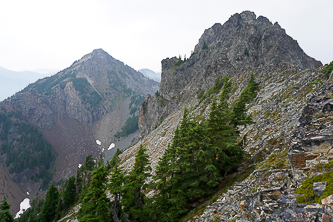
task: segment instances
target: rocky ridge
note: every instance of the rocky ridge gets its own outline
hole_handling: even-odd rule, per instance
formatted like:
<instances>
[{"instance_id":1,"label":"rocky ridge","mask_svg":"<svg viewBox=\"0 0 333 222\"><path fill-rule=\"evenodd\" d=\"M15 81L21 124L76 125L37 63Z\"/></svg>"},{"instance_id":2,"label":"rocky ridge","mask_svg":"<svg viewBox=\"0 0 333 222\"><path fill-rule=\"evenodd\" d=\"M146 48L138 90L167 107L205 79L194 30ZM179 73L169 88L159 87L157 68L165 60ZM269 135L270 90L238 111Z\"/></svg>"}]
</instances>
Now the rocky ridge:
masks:
<instances>
[{"instance_id":1,"label":"rocky ridge","mask_svg":"<svg viewBox=\"0 0 333 222\"><path fill-rule=\"evenodd\" d=\"M277 23L273 24L266 18L260 15L257 19L253 12L246 11L239 14L237 13L230 18L227 22L222 25L217 23L203 33L190 58L179 65L177 65L178 58L175 57L162 60L162 71L159 95L154 95L146 99L144 106L149 107L146 112L141 112L140 117L140 128L143 137L153 130L165 117L181 103L189 103L193 96L197 94L202 90L207 91L213 84L217 76L224 76L229 75L232 77L237 76L246 70L255 70L262 67L275 69L284 64L297 66L301 69L320 67L322 63L306 55L295 40L286 34L285 30L280 27ZM205 43L207 48L203 48Z\"/></svg>"},{"instance_id":2,"label":"rocky ridge","mask_svg":"<svg viewBox=\"0 0 333 222\"><path fill-rule=\"evenodd\" d=\"M173 133L182 116L182 111L186 106L194 114L205 117L209 112L209 105L195 97L200 91L209 89L218 75L230 74L234 82L234 88L230 103L236 98L245 87L251 73L256 77L256 81L260 82L260 90L256 98L248 105L249 111L255 123L241 129L242 135L247 135L247 142L245 149L251 156L244 165L237 170L238 174L256 168L245 180L230 186L228 192L221 194L217 201L208 206L203 214L195 216L191 221L332 221L332 197L328 197L319 204L297 204L295 190L307 176L316 174L314 165L331 161L332 149L331 125L332 105L332 79L325 79L320 67L321 63L307 56L298 45L277 23L273 24L263 17L256 18L252 12L244 12L233 16L224 25L216 24L204 33L195 49L193 56L179 66L174 65L180 60L175 57L162 60L162 79L159 93L152 96L148 95L140 108L139 124L143 143L148 149L153 170L157 165L158 159L172 140ZM121 156L125 168L129 171L134 163L134 156L139 144L126 150ZM208 45L208 49L203 49L204 43Z\"/></svg>"}]
</instances>

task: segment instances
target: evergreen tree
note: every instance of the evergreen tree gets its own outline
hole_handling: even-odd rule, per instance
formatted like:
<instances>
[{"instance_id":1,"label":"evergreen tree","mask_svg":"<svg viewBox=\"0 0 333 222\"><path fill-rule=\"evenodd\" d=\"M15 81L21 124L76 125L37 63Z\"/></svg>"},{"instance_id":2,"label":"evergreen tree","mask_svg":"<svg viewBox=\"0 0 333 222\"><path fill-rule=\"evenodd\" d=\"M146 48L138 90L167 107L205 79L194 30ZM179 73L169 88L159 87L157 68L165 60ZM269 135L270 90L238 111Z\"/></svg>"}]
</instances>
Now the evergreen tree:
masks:
<instances>
[{"instance_id":1,"label":"evergreen tree","mask_svg":"<svg viewBox=\"0 0 333 222\"><path fill-rule=\"evenodd\" d=\"M82 170L85 171L85 170L92 171L94 170L95 166L95 162L92 155L88 155L86 158L84 165L82 166Z\"/></svg>"},{"instance_id":2,"label":"evergreen tree","mask_svg":"<svg viewBox=\"0 0 333 222\"><path fill-rule=\"evenodd\" d=\"M114 200L112 203L111 208L111 212L113 221L117 222L121 222L122 220L121 219L122 215L121 208L122 207L120 201L123 191L123 186L125 173L121 171L123 170L120 166L119 162L120 162L118 155L117 156L112 158L113 162L113 168L111 168L111 172L110 185L109 189L111 194L113 194L114 198Z\"/></svg>"},{"instance_id":3,"label":"evergreen tree","mask_svg":"<svg viewBox=\"0 0 333 222\"><path fill-rule=\"evenodd\" d=\"M141 144L135 157L136 157L135 162L133 168L125 178L124 188L124 192L123 197L121 202L124 207L125 213L129 215L130 220L137 220L142 221L147 218L146 212L144 210L144 206L146 203L146 197L144 193L147 187L147 184L144 184L147 177L150 177L151 175L149 171L151 171L151 167L148 165L149 159L148 161L149 156L145 153L147 149L145 148Z\"/></svg>"},{"instance_id":4,"label":"evergreen tree","mask_svg":"<svg viewBox=\"0 0 333 222\"><path fill-rule=\"evenodd\" d=\"M108 162L107 167L108 170L112 169L118 162L119 160L119 156L122 152L118 147L115 153L114 153L112 158L110 162Z\"/></svg>"},{"instance_id":5,"label":"evergreen tree","mask_svg":"<svg viewBox=\"0 0 333 222\"><path fill-rule=\"evenodd\" d=\"M109 217L109 210L110 201L108 197L107 199L106 193L106 189L107 173L105 170L103 165L99 164L99 165L92 174L92 179L90 183L89 187L83 199L80 211L79 212L79 218L78 216L79 221L108 221Z\"/></svg>"},{"instance_id":6,"label":"evergreen tree","mask_svg":"<svg viewBox=\"0 0 333 222\"><path fill-rule=\"evenodd\" d=\"M175 168L176 164L176 155L175 144L177 144L177 139L179 135L178 126L175 131L173 142L171 146L169 145L160 159L153 178L157 182L152 182L150 185L153 189L158 191L154 196L151 204L149 210L149 216L152 221L175 221L179 216L181 214L185 212L185 207L187 203L184 193L176 186L178 180L174 176L180 171Z\"/></svg>"},{"instance_id":7,"label":"evergreen tree","mask_svg":"<svg viewBox=\"0 0 333 222\"><path fill-rule=\"evenodd\" d=\"M63 200L61 196L62 196L59 190L59 194L58 203L56 209L56 214L54 220L57 221L61 218L61 215L65 212L62 212L66 209L65 208Z\"/></svg>"},{"instance_id":8,"label":"evergreen tree","mask_svg":"<svg viewBox=\"0 0 333 222\"><path fill-rule=\"evenodd\" d=\"M217 157L219 166L224 166L220 169L226 173L234 166L239 163L241 159L244 152L241 148L237 143L237 139L239 136L239 134L231 124L233 116L233 110L229 107L228 102L232 88L233 84L229 76L225 77L225 82L220 98L220 102L218 108L222 114L221 118L219 118L219 139L215 141L219 147L223 147L222 151L223 151L224 155L220 152ZM227 161L229 162L225 163L225 155L227 155Z\"/></svg>"},{"instance_id":9,"label":"evergreen tree","mask_svg":"<svg viewBox=\"0 0 333 222\"><path fill-rule=\"evenodd\" d=\"M53 221L54 217L55 218L59 195L57 187L53 186L55 185L53 183L48 190L46 194L45 200L40 214L38 218L38 220L42 222L46 222Z\"/></svg>"},{"instance_id":10,"label":"evergreen tree","mask_svg":"<svg viewBox=\"0 0 333 222\"><path fill-rule=\"evenodd\" d=\"M7 201L5 196L3 196L3 199L0 205L0 222L13 222L14 220L14 219L10 212L10 206Z\"/></svg>"},{"instance_id":11,"label":"evergreen tree","mask_svg":"<svg viewBox=\"0 0 333 222\"><path fill-rule=\"evenodd\" d=\"M253 122L251 116L248 116L246 113L248 109L246 108L246 104L250 102L251 100L255 98L259 89L259 83L256 83L254 77L252 72L250 79L247 85L240 95L238 99L236 100L232 106L233 115L231 119L231 122L236 130L239 125L243 125L252 124Z\"/></svg>"},{"instance_id":12,"label":"evergreen tree","mask_svg":"<svg viewBox=\"0 0 333 222\"><path fill-rule=\"evenodd\" d=\"M75 177L73 176L67 180L67 182L66 187L64 193L64 207L67 208L74 202L76 193Z\"/></svg>"}]
</instances>

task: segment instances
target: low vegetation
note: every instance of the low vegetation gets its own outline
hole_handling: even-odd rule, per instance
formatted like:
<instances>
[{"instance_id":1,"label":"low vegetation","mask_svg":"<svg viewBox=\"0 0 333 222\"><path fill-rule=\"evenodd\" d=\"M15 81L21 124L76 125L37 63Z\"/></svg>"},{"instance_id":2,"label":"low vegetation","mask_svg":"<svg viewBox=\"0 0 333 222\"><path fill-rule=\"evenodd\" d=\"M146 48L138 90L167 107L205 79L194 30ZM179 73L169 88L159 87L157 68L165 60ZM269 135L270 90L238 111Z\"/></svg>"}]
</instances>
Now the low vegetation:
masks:
<instances>
[{"instance_id":1,"label":"low vegetation","mask_svg":"<svg viewBox=\"0 0 333 222\"><path fill-rule=\"evenodd\" d=\"M323 70L324 74L326 78L329 78L330 73L333 71L333 61L329 64L327 64Z\"/></svg>"},{"instance_id":2,"label":"low vegetation","mask_svg":"<svg viewBox=\"0 0 333 222\"><path fill-rule=\"evenodd\" d=\"M26 169L32 169L38 166L38 173L32 175L30 179L37 181L42 178L41 188L45 189L52 178L53 172L53 165L56 155L50 143L45 140L42 134L36 128L21 121L20 117L17 113L13 112L8 114L0 113L0 129L1 153L6 155L5 165L9 168L9 173L21 173Z\"/></svg>"},{"instance_id":3,"label":"low vegetation","mask_svg":"<svg viewBox=\"0 0 333 222\"><path fill-rule=\"evenodd\" d=\"M302 186L298 188L295 192L297 194L297 202L300 203L308 203L306 204L315 203L321 203L321 199L325 198L333 193L333 170L330 171L322 174L316 175L312 177L308 177L302 182ZM327 184L325 189L323 193L320 197L316 196L315 195L313 191L313 183L315 183L316 182L326 182ZM331 162L330 165L332 164Z\"/></svg>"},{"instance_id":4,"label":"low vegetation","mask_svg":"<svg viewBox=\"0 0 333 222\"><path fill-rule=\"evenodd\" d=\"M98 104L102 101L102 97L96 92L88 82L86 78L75 78L70 80L73 84L74 87L76 91L78 91L82 98L83 103L87 103L94 107L98 106Z\"/></svg>"},{"instance_id":5,"label":"low vegetation","mask_svg":"<svg viewBox=\"0 0 333 222\"><path fill-rule=\"evenodd\" d=\"M133 133L138 130L138 116L137 116L133 115L135 116L130 117L127 119L125 124L121 129L121 131L117 132L114 136L117 138L125 137Z\"/></svg>"},{"instance_id":6,"label":"low vegetation","mask_svg":"<svg viewBox=\"0 0 333 222\"><path fill-rule=\"evenodd\" d=\"M290 168L290 164L288 160L288 157L287 150L283 150L283 151L271 154L270 156L263 161L261 162L257 165L257 169L263 169L267 170L274 169L286 169Z\"/></svg>"}]
</instances>

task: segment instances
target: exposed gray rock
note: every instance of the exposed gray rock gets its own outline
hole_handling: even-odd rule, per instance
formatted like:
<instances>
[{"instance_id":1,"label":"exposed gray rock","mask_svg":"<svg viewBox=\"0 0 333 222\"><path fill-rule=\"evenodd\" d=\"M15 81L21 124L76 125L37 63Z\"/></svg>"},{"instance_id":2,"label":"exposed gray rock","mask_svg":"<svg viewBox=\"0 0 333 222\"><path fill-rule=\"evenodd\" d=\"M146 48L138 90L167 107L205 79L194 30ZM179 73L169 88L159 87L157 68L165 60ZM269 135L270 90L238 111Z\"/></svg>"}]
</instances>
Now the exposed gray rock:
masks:
<instances>
[{"instance_id":1,"label":"exposed gray rock","mask_svg":"<svg viewBox=\"0 0 333 222\"><path fill-rule=\"evenodd\" d=\"M318 197L322 196L322 194L323 194L327 184L327 182L317 182L313 183L313 191L315 196Z\"/></svg>"},{"instance_id":2,"label":"exposed gray rock","mask_svg":"<svg viewBox=\"0 0 333 222\"><path fill-rule=\"evenodd\" d=\"M140 130L143 137L155 128L156 121L154 122L155 116L159 117L159 121L164 120L167 115L183 103L190 103L193 96L197 94L202 90L207 90L213 85L214 81L218 75L235 77L250 69L256 73L261 69L282 70L283 64L296 66L301 70L307 68L316 68L322 65L320 62L306 55L295 40L288 36L278 23L273 24L266 18L261 16L257 18L253 12L246 11L239 14L235 13L225 24L215 24L204 32L195 48L193 53L189 59L179 66L174 66L178 60L177 57L162 59L162 70L160 88L160 96L166 99L165 108L160 107L154 95L146 99L145 106L154 107L156 108L140 114L141 121ZM202 49L205 42L209 49Z\"/></svg>"}]
</instances>

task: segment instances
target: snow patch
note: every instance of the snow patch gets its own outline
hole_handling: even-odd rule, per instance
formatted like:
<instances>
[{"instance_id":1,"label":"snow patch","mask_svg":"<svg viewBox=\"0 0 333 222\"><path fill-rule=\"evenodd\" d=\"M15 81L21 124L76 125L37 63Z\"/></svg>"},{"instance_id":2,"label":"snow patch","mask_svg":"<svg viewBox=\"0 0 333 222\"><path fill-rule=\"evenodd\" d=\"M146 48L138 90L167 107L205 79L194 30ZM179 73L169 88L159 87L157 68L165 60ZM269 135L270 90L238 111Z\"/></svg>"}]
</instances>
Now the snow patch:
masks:
<instances>
[{"instance_id":1,"label":"snow patch","mask_svg":"<svg viewBox=\"0 0 333 222\"><path fill-rule=\"evenodd\" d=\"M102 152L104 152L104 148L102 148Z\"/></svg>"},{"instance_id":2,"label":"snow patch","mask_svg":"<svg viewBox=\"0 0 333 222\"><path fill-rule=\"evenodd\" d=\"M20 204L20 211L18 212L17 213L15 217L15 219L19 218L20 216L23 212L31 207L30 203L30 199L29 198L25 198Z\"/></svg>"},{"instance_id":3,"label":"snow patch","mask_svg":"<svg viewBox=\"0 0 333 222\"><path fill-rule=\"evenodd\" d=\"M111 143L108 149L109 150L110 150L115 147L115 144L113 143Z\"/></svg>"},{"instance_id":4,"label":"snow patch","mask_svg":"<svg viewBox=\"0 0 333 222\"><path fill-rule=\"evenodd\" d=\"M82 164L80 164L79 163L78 168L81 168L82 166Z\"/></svg>"},{"instance_id":5,"label":"snow patch","mask_svg":"<svg viewBox=\"0 0 333 222\"><path fill-rule=\"evenodd\" d=\"M97 145L101 145L101 141L100 140L96 140Z\"/></svg>"},{"instance_id":6,"label":"snow patch","mask_svg":"<svg viewBox=\"0 0 333 222\"><path fill-rule=\"evenodd\" d=\"M28 191L27 194L28 195L30 195Z\"/></svg>"}]
</instances>

